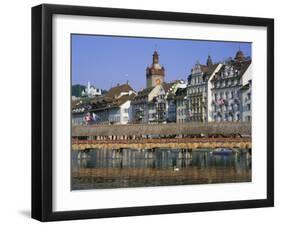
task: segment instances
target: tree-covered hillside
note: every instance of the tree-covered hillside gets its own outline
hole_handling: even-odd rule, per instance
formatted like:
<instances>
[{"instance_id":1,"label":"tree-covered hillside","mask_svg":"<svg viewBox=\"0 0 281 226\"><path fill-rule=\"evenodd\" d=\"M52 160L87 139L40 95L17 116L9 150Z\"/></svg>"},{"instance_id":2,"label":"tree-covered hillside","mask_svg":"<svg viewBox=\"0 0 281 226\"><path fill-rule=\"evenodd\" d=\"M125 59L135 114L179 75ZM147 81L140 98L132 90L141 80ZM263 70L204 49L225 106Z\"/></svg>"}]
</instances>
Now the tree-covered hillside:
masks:
<instances>
[{"instance_id":1,"label":"tree-covered hillside","mask_svg":"<svg viewBox=\"0 0 281 226\"><path fill-rule=\"evenodd\" d=\"M76 85L72 85L72 96L81 97L82 95L82 91L85 90L86 86L78 84Z\"/></svg>"}]
</instances>

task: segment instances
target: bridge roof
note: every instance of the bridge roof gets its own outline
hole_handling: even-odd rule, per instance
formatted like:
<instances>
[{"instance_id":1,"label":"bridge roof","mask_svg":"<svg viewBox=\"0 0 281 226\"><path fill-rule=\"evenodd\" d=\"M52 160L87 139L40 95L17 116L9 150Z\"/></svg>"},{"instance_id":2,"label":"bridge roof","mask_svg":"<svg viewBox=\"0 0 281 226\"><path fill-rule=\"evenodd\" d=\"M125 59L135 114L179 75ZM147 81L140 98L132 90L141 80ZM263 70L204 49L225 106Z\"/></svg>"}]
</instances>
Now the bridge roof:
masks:
<instances>
[{"instance_id":1,"label":"bridge roof","mask_svg":"<svg viewBox=\"0 0 281 226\"><path fill-rule=\"evenodd\" d=\"M251 124L243 122L224 122L216 123L210 122L212 123L191 123L179 124L175 123L163 124L138 124L116 125L86 125L72 126L72 136L109 136L134 135L138 136L145 135L172 135L187 134L185 135L194 134L232 134L251 135Z\"/></svg>"}]
</instances>

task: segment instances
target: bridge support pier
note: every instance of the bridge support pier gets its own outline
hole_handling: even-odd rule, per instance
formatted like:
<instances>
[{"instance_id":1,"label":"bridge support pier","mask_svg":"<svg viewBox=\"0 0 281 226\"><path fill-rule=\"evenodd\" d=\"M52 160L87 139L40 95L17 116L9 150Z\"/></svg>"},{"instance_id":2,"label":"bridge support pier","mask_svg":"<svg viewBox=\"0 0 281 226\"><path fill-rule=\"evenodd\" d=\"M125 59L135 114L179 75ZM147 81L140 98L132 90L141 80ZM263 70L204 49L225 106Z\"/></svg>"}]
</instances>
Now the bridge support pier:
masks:
<instances>
[{"instance_id":1,"label":"bridge support pier","mask_svg":"<svg viewBox=\"0 0 281 226\"><path fill-rule=\"evenodd\" d=\"M121 149L113 149L112 152L112 157L113 159L117 159L121 158L123 150L123 148L119 148Z\"/></svg>"},{"instance_id":2,"label":"bridge support pier","mask_svg":"<svg viewBox=\"0 0 281 226\"><path fill-rule=\"evenodd\" d=\"M148 159L148 151L145 151L144 154L144 158L147 159Z\"/></svg>"},{"instance_id":3,"label":"bridge support pier","mask_svg":"<svg viewBox=\"0 0 281 226\"><path fill-rule=\"evenodd\" d=\"M149 158L152 159L153 157L153 155L157 149L158 148L152 148L149 152Z\"/></svg>"},{"instance_id":4,"label":"bridge support pier","mask_svg":"<svg viewBox=\"0 0 281 226\"><path fill-rule=\"evenodd\" d=\"M185 149L180 149L178 153L178 158L180 159L184 158Z\"/></svg>"},{"instance_id":5,"label":"bridge support pier","mask_svg":"<svg viewBox=\"0 0 281 226\"><path fill-rule=\"evenodd\" d=\"M185 157L188 159L192 159L192 149L187 149L186 152Z\"/></svg>"},{"instance_id":6,"label":"bridge support pier","mask_svg":"<svg viewBox=\"0 0 281 226\"><path fill-rule=\"evenodd\" d=\"M90 157L89 153L90 149L86 149L82 151L80 151L78 152L77 159L79 160L86 159L90 158Z\"/></svg>"},{"instance_id":7,"label":"bridge support pier","mask_svg":"<svg viewBox=\"0 0 281 226\"><path fill-rule=\"evenodd\" d=\"M153 153L158 149L156 148L152 148L150 149L146 149L145 154L144 158L145 156L145 159L149 159L153 158Z\"/></svg>"},{"instance_id":8,"label":"bridge support pier","mask_svg":"<svg viewBox=\"0 0 281 226\"><path fill-rule=\"evenodd\" d=\"M252 155L252 150L253 149L249 148L246 153L246 159L250 159Z\"/></svg>"},{"instance_id":9,"label":"bridge support pier","mask_svg":"<svg viewBox=\"0 0 281 226\"><path fill-rule=\"evenodd\" d=\"M144 157L146 158L144 159L149 159L150 157L150 149L146 149L145 152Z\"/></svg>"}]
</instances>

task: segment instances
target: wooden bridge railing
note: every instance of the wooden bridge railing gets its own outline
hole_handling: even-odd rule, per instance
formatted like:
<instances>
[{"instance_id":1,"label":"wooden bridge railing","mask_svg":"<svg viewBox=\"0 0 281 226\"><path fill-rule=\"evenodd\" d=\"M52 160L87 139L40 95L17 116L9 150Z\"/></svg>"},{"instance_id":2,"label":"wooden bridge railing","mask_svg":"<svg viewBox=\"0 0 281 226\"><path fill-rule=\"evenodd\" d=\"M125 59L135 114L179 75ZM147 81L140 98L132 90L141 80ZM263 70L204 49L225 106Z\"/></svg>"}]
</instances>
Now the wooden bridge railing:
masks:
<instances>
[{"instance_id":1,"label":"wooden bridge railing","mask_svg":"<svg viewBox=\"0 0 281 226\"><path fill-rule=\"evenodd\" d=\"M239 148L246 149L251 148L251 138L247 137L239 138L188 138L166 139L160 139L162 138L154 139L148 139L126 140L86 140L72 139L72 149L75 150L98 149L121 149L125 148L130 149L143 149L166 148L176 149L183 148L181 149L211 148L222 147L235 148Z\"/></svg>"}]
</instances>

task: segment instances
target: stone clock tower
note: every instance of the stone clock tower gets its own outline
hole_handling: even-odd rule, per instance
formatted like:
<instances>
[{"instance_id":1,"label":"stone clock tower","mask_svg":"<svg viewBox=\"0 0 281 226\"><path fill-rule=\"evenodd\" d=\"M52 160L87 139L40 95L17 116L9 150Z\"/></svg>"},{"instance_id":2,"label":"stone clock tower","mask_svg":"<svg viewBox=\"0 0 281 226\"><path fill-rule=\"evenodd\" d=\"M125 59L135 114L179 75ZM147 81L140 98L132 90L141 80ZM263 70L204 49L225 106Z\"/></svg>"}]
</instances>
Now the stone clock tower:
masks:
<instances>
[{"instance_id":1,"label":"stone clock tower","mask_svg":"<svg viewBox=\"0 0 281 226\"><path fill-rule=\"evenodd\" d=\"M164 81L165 74L165 70L164 67L159 64L159 56L157 52L158 51L154 51L153 56L153 62L151 66L146 68L146 74L147 84L147 88L150 88L163 83Z\"/></svg>"}]
</instances>

